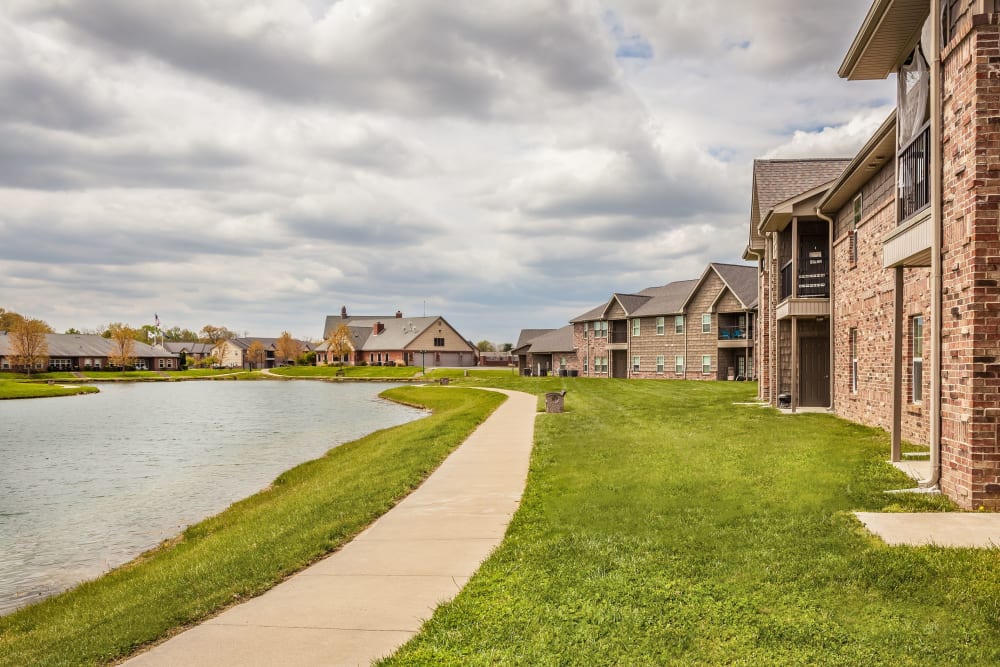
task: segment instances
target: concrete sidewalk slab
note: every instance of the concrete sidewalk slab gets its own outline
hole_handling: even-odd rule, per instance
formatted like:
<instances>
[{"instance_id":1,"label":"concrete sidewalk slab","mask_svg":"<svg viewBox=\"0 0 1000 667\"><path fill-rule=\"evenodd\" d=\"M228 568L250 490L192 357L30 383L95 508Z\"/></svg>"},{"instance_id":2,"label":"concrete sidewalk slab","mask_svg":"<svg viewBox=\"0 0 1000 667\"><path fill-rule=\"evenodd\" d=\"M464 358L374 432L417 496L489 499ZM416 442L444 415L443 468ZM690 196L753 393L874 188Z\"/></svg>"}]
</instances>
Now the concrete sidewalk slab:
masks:
<instances>
[{"instance_id":1,"label":"concrete sidewalk slab","mask_svg":"<svg viewBox=\"0 0 1000 667\"><path fill-rule=\"evenodd\" d=\"M878 513L856 512L855 514L868 530L890 545L909 545L916 546L929 545L982 548L1000 547L1000 513L968 513L952 512L930 513Z\"/></svg>"},{"instance_id":2,"label":"concrete sidewalk slab","mask_svg":"<svg viewBox=\"0 0 1000 667\"><path fill-rule=\"evenodd\" d=\"M509 398L414 492L339 551L294 576L259 597L232 608L125 663L134 667L189 666L193 667L329 665L366 665L391 653L413 636L438 605L453 598L501 541L524 490L532 445L537 403L536 396L502 390Z\"/></svg>"}]
</instances>

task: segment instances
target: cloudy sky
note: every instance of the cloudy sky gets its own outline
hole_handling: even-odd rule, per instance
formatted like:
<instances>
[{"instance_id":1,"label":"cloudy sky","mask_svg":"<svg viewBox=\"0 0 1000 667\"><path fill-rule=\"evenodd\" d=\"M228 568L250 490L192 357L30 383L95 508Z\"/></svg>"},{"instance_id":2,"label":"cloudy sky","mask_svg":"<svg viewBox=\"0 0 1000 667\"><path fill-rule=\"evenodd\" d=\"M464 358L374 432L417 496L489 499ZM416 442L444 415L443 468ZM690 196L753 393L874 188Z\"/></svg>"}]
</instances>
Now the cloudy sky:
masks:
<instances>
[{"instance_id":1,"label":"cloudy sky","mask_svg":"<svg viewBox=\"0 0 1000 667\"><path fill-rule=\"evenodd\" d=\"M850 156L890 112L892 82L846 83L835 72L871 1L805 2L798 0L518 0L462 2L425 0L2 0L0 16L0 306L46 320L58 330L95 327L113 320L145 325L158 313L164 325L198 329L209 323L260 336L320 337L324 317L346 305L352 313L442 314L468 338L513 341L521 327L556 327L607 298L608 294L698 276L708 261L737 262L746 241L753 157Z\"/></svg>"}]
</instances>

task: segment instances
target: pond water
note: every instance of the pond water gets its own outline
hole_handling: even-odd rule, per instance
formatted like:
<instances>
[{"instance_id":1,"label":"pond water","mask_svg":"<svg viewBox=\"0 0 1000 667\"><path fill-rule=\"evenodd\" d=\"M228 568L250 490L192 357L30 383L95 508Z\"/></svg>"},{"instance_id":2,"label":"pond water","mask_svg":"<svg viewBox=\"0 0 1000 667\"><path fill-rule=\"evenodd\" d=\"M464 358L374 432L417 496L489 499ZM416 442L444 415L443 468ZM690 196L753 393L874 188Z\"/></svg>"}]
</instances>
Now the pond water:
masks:
<instances>
[{"instance_id":1,"label":"pond water","mask_svg":"<svg viewBox=\"0 0 1000 667\"><path fill-rule=\"evenodd\" d=\"M377 398L377 394L391 385L377 383L271 382L200 382L102 385L100 394L62 398L0 401L0 614L6 613L118 566L190 525L267 486L281 472L368 433L418 418L426 413Z\"/></svg>"}]
</instances>

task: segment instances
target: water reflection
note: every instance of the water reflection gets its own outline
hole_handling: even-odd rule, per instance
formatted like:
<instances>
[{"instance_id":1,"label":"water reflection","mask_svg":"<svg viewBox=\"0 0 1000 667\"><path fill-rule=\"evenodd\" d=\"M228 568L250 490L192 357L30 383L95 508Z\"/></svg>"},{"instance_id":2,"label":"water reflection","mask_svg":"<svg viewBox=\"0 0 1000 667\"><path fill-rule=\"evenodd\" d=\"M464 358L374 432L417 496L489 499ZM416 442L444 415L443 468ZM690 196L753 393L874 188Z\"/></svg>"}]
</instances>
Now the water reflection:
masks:
<instances>
[{"instance_id":1,"label":"water reflection","mask_svg":"<svg viewBox=\"0 0 1000 667\"><path fill-rule=\"evenodd\" d=\"M102 385L100 395L0 402L0 613L5 613L111 569L205 517L266 486L284 470L375 430L413 420L424 413L376 398L385 384L338 384L301 382L202 382Z\"/></svg>"}]
</instances>

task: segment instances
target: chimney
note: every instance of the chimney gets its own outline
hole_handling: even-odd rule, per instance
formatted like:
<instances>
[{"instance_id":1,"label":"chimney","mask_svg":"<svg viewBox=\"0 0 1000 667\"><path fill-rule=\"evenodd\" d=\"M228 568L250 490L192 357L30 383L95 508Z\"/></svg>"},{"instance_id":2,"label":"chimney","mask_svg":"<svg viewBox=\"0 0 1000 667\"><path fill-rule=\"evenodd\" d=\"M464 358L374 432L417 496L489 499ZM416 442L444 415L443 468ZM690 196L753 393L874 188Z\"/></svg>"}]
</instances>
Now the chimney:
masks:
<instances>
[{"instance_id":1,"label":"chimney","mask_svg":"<svg viewBox=\"0 0 1000 667\"><path fill-rule=\"evenodd\" d=\"M377 336L383 332L385 327L383 323L379 321L374 323L373 328L373 335Z\"/></svg>"},{"instance_id":2,"label":"chimney","mask_svg":"<svg viewBox=\"0 0 1000 667\"><path fill-rule=\"evenodd\" d=\"M341 319L347 319L348 315L346 306L342 306L341 313Z\"/></svg>"},{"instance_id":3,"label":"chimney","mask_svg":"<svg viewBox=\"0 0 1000 667\"><path fill-rule=\"evenodd\" d=\"M404 316L400 310L397 310L395 316L395 318L400 319Z\"/></svg>"}]
</instances>

